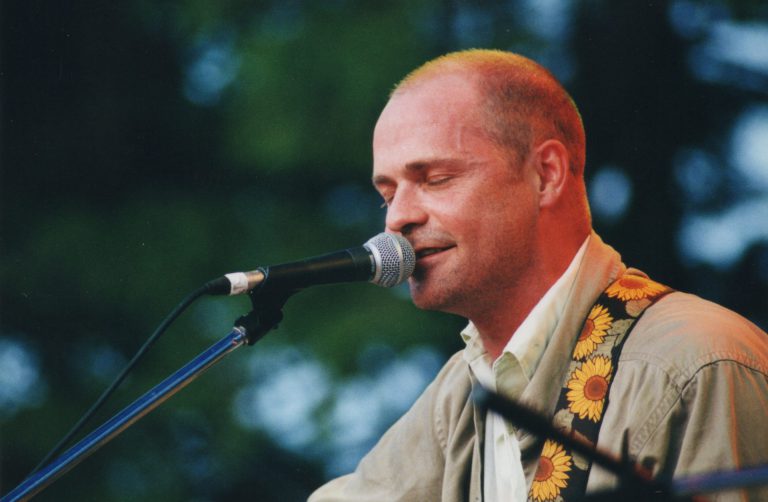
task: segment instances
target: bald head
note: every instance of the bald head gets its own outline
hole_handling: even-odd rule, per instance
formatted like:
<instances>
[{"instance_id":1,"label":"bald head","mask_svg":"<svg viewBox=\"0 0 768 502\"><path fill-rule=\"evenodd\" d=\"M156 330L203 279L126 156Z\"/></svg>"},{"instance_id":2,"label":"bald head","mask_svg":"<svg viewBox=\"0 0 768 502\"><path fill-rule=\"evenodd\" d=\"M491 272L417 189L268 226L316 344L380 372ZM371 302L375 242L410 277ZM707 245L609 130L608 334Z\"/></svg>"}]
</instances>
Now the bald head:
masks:
<instances>
[{"instance_id":1,"label":"bald head","mask_svg":"<svg viewBox=\"0 0 768 502\"><path fill-rule=\"evenodd\" d=\"M440 75L454 74L463 76L476 85L481 97L481 112L487 132L492 139L521 161L533 147L548 139L555 139L563 143L568 151L570 171L578 177L582 177L585 163L585 135L581 117L571 97L550 72L530 59L508 52L493 50L468 50L445 55L426 63L409 74L394 88L393 96L406 92Z\"/></svg>"}]
</instances>

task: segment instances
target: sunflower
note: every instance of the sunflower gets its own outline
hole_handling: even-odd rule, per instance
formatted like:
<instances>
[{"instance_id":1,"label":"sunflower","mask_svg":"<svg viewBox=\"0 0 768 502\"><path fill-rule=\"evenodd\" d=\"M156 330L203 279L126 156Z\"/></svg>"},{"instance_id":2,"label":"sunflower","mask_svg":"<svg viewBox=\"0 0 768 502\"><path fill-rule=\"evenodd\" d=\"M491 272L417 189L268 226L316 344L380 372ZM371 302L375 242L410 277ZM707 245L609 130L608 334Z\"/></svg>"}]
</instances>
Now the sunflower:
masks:
<instances>
[{"instance_id":1,"label":"sunflower","mask_svg":"<svg viewBox=\"0 0 768 502\"><path fill-rule=\"evenodd\" d=\"M596 304L591 310L584 325L574 350L574 359L581 360L593 353L599 344L602 343L613 322L613 318L604 306Z\"/></svg>"},{"instance_id":2,"label":"sunflower","mask_svg":"<svg viewBox=\"0 0 768 502\"><path fill-rule=\"evenodd\" d=\"M620 301L637 300L655 296L665 290L665 286L662 285L642 276L630 275L625 275L620 278L611 285L606 291L609 297L618 297Z\"/></svg>"},{"instance_id":3,"label":"sunflower","mask_svg":"<svg viewBox=\"0 0 768 502\"><path fill-rule=\"evenodd\" d=\"M566 396L569 403L569 410L573 413L578 415L581 420L587 417L594 422L598 422L602 415L605 398L608 390L612 367L611 360L604 356L594 356L585 362L571 374L571 378L567 384L569 391Z\"/></svg>"},{"instance_id":4,"label":"sunflower","mask_svg":"<svg viewBox=\"0 0 768 502\"><path fill-rule=\"evenodd\" d=\"M529 494L529 498L537 502L553 501L560 493L560 490L566 487L569 477L566 473L571 470L572 461L570 456L566 454L563 446L558 443L551 440L546 440L544 444L535 475Z\"/></svg>"}]
</instances>

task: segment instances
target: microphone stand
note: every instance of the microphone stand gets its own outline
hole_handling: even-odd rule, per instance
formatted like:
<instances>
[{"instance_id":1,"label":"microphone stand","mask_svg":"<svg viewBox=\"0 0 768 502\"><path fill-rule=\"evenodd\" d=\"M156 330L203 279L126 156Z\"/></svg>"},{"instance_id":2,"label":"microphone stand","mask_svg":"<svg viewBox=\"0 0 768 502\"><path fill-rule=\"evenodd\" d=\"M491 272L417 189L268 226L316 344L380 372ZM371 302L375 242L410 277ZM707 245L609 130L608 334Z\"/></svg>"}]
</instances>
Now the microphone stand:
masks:
<instances>
[{"instance_id":1,"label":"microphone stand","mask_svg":"<svg viewBox=\"0 0 768 502\"><path fill-rule=\"evenodd\" d=\"M671 497L668 486L650 478L649 474L635 466L629 457L628 448L628 437L626 433L622 439L622 457L618 459L611 455L598 449L593 445L580 437L559 430L538 413L525 406L482 387L478 386L473 392L473 398L479 406L497 413L517 426L527 430L543 438L550 438L592 460L597 464L619 477L619 490L595 496L587 496L583 500L600 501L617 500L617 494L621 493L621 498L626 501L660 501L679 500Z\"/></svg>"},{"instance_id":2,"label":"microphone stand","mask_svg":"<svg viewBox=\"0 0 768 502\"><path fill-rule=\"evenodd\" d=\"M265 292L257 288L249 293L253 308L251 312L239 318L231 332L142 396L85 437L49 464L31 475L13 490L1 498L0 502L12 502L27 500L47 487L86 458L161 404L231 352L245 344L252 345L278 324L283 319L282 308L289 297L299 290L279 290L270 292L270 298L265 298Z\"/></svg>"}]
</instances>

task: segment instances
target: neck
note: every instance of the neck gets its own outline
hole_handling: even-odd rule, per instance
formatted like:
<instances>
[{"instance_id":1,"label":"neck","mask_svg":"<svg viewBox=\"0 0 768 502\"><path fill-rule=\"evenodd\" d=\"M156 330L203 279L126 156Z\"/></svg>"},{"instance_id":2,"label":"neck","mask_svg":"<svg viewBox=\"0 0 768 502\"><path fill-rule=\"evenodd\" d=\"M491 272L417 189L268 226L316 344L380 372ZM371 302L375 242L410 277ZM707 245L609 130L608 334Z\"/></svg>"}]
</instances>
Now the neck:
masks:
<instances>
[{"instance_id":1,"label":"neck","mask_svg":"<svg viewBox=\"0 0 768 502\"><path fill-rule=\"evenodd\" d=\"M490 305L482 312L478 312L469 317L477 330L490 359L494 360L499 357L513 335L542 297L562 273L558 274L548 274L529 281L518 281L514 288L506 291L507 295L505 301L501 301L494 305Z\"/></svg>"},{"instance_id":2,"label":"neck","mask_svg":"<svg viewBox=\"0 0 768 502\"><path fill-rule=\"evenodd\" d=\"M541 299L567 269L586 237L585 235L554 247L557 251L544 255L551 258L539 260L527 270L524 277L519 277L513 285L508 285L495 303L484 305L468 317L476 327L490 359L495 361L501 354L511 338Z\"/></svg>"}]
</instances>

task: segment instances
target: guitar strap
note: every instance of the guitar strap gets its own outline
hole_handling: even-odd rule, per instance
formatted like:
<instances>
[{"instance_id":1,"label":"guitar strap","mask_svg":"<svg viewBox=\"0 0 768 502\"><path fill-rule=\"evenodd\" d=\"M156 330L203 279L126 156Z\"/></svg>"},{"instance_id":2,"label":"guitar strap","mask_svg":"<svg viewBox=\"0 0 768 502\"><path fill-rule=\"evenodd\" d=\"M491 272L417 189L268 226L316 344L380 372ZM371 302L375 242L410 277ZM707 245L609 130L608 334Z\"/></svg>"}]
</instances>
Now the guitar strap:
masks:
<instances>
[{"instance_id":1,"label":"guitar strap","mask_svg":"<svg viewBox=\"0 0 768 502\"><path fill-rule=\"evenodd\" d=\"M604 414L609 404L608 397L610 387L616 372L621 350L634 325L646 309L672 290L643 276L626 274L615 281L600 295L587 316L575 345L566 379L562 387L555 411L559 423L570 423L572 432L595 445ZM546 440L544 444L532 485L528 495L528 502L567 502L580 499L584 496L592 461L570 451L555 441Z\"/></svg>"}]
</instances>

